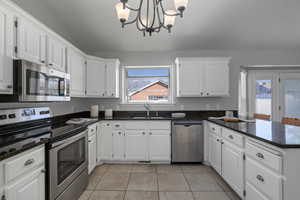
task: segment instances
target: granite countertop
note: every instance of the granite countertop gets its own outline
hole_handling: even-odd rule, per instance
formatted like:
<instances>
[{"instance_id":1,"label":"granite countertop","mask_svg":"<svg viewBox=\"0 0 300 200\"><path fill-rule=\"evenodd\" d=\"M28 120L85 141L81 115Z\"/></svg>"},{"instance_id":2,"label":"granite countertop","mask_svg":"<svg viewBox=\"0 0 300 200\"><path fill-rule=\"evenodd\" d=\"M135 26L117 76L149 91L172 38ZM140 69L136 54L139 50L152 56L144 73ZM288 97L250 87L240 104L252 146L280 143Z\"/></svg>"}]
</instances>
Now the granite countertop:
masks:
<instances>
[{"instance_id":1,"label":"granite countertop","mask_svg":"<svg viewBox=\"0 0 300 200\"><path fill-rule=\"evenodd\" d=\"M260 120L255 120L255 122L242 122L238 123L230 122L224 122L223 120L213 119L207 120L214 123L241 133L245 135L262 141L273 145L282 148L300 148L300 127L296 126L288 125L283 124L279 122Z\"/></svg>"}]
</instances>

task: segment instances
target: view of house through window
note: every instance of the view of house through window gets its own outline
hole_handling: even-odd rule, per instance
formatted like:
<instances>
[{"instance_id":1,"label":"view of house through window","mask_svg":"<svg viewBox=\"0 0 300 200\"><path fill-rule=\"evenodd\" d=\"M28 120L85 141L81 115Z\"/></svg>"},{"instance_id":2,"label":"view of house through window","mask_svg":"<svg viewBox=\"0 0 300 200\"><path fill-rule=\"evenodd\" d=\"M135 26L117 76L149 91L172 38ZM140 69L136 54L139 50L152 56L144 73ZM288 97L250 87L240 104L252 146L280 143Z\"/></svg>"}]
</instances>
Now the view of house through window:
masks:
<instances>
[{"instance_id":1,"label":"view of house through window","mask_svg":"<svg viewBox=\"0 0 300 200\"><path fill-rule=\"evenodd\" d=\"M125 86L124 90L126 95L125 100L128 103L170 103L170 68L168 67L125 67L125 82L124 86Z\"/></svg>"},{"instance_id":2,"label":"view of house through window","mask_svg":"<svg viewBox=\"0 0 300 200\"><path fill-rule=\"evenodd\" d=\"M256 80L256 113L259 114L270 115L271 117L272 109L272 90L271 85L272 87L272 81L270 80Z\"/></svg>"}]
</instances>

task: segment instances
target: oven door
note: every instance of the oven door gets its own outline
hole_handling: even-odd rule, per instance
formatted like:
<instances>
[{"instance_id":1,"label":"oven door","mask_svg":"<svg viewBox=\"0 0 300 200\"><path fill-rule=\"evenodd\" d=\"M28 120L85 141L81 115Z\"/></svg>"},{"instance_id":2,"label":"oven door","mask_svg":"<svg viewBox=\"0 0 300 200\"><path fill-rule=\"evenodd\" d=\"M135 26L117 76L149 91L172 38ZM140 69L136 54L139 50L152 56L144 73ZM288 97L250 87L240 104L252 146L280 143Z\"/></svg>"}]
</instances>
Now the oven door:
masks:
<instances>
[{"instance_id":1,"label":"oven door","mask_svg":"<svg viewBox=\"0 0 300 200\"><path fill-rule=\"evenodd\" d=\"M68 187L83 171L87 169L88 164L87 131L86 131L72 137L59 142L53 143L51 148L49 151L49 181L50 181L49 185L49 189L50 200L56 199L61 193L65 191Z\"/></svg>"},{"instance_id":2,"label":"oven door","mask_svg":"<svg viewBox=\"0 0 300 200\"><path fill-rule=\"evenodd\" d=\"M46 66L39 65L25 61L21 61L22 63L22 69L21 80L19 83L19 88L22 88L21 95L21 101L69 101L70 99L70 75L63 72L58 71L50 69Z\"/></svg>"}]
</instances>

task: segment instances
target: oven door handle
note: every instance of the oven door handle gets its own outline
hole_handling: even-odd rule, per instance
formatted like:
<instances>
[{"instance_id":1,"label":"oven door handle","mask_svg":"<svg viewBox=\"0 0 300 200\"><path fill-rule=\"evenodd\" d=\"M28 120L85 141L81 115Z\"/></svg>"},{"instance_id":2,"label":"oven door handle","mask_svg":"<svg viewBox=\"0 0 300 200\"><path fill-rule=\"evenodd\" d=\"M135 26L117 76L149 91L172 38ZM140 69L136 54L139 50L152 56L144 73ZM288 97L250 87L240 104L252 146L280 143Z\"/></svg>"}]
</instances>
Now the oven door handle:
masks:
<instances>
[{"instance_id":1,"label":"oven door handle","mask_svg":"<svg viewBox=\"0 0 300 200\"><path fill-rule=\"evenodd\" d=\"M53 149L63 145L64 146L72 143L78 140L78 139L86 137L87 133L87 130L85 130L85 131L72 137L66 139L62 141L56 142L51 145L51 149Z\"/></svg>"}]
</instances>

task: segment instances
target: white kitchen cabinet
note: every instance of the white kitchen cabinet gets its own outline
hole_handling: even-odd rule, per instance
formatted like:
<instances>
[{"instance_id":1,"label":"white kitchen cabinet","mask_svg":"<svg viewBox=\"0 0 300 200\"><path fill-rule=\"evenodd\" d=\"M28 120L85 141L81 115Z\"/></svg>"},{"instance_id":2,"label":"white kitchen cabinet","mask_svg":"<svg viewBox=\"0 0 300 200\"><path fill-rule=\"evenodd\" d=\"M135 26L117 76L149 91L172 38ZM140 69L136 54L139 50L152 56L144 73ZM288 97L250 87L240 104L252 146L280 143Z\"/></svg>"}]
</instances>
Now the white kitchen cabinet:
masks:
<instances>
[{"instance_id":1,"label":"white kitchen cabinet","mask_svg":"<svg viewBox=\"0 0 300 200\"><path fill-rule=\"evenodd\" d=\"M14 182L5 187L5 198L3 199L14 200L22 200L26 199L35 200L44 200L45 198L45 178L44 167L41 167Z\"/></svg>"},{"instance_id":2,"label":"white kitchen cabinet","mask_svg":"<svg viewBox=\"0 0 300 200\"><path fill-rule=\"evenodd\" d=\"M170 131L161 130L150 130L149 135L149 159L152 161L170 161L171 155L171 143L170 145L171 139L171 135Z\"/></svg>"},{"instance_id":3,"label":"white kitchen cabinet","mask_svg":"<svg viewBox=\"0 0 300 200\"><path fill-rule=\"evenodd\" d=\"M208 60L206 64L208 65L205 68L205 80L206 94L204 95L211 96L225 96L229 95L229 65L228 67L229 62L228 59L223 59L219 60L217 59L215 60Z\"/></svg>"},{"instance_id":4,"label":"white kitchen cabinet","mask_svg":"<svg viewBox=\"0 0 300 200\"><path fill-rule=\"evenodd\" d=\"M112 159L115 160L124 160L125 152L125 140L124 133L120 130L116 131L113 131L113 152Z\"/></svg>"},{"instance_id":5,"label":"white kitchen cabinet","mask_svg":"<svg viewBox=\"0 0 300 200\"><path fill-rule=\"evenodd\" d=\"M205 89L205 85L204 75L203 71L205 70L205 63L203 62L191 62L183 64L177 62L177 96L180 97L197 97L203 95L203 93Z\"/></svg>"},{"instance_id":6,"label":"white kitchen cabinet","mask_svg":"<svg viewBox=\"0 0 300 200\"><path fill-rule=\"evenodd\" d=\"M105 122L101 123L100 124L98 134L97 139L98 137L98 161L105 160L112 160L113 148L113 143L112 128L111 123Z\"/></svg>"},{"instance_id":7,"label":"white kitchen cabinet","mask_svg":"<svg viewBox=\"0 0 300 200\"><path fill-rule=\"evenodd\" d=\"M17 57L20 59L28 60L28 61L39 64L45 64L46 60L46 32L36 24L22 17L18 17L17 22Z\"/></svg>"},{"instance_id":8,"label":"white kitchen cabinet","mask_svg":"<svg viewBox=\"0 0 300 200\"><path fill-rule=\"evenodd\" d=\"M105 97L106 93L106 64L104 60L97 58L92 57L88 57L87 61L86 76L86 95L89 97Z\"/></svg>"},{"instance_id":9,"label":"white kitchen cabinet","mask_svg":"<svg viewBox=\"0 0 300 200\"><path fill-rule=\"evenodd\" d=\"M212 133L209 137L209 153L210 163L213 168L221 175L222 173L222 148L221 139L217 136L213 134Z\"/></svg>"},{"instance_id":10,"label":"white kitchen cabinet","mask_svg":"<svg viewBox=\"0 0 300 200\"><path fill-rule=\"evenodd\" d=\"M175 62L177 67L177 97L204 97L225 96L229 95L229 58L194 58L177 58Z\"/></svg>"},{"instance_id":11,"label":"white kitchen cabinet","mask_svg":"<svg viewBox=\"0 0 300 200\"><path fill-rule=\"evenodd\" d=\"M243 150L237 147L231 143L225 140L223 140L222 151L222 175L223 177L227 182L235 191L237 193L241 196L243 196L244 184L244 160L243 158L244 154Z\"/></svg>"},{"instance_id":12,"label":"white kitchen cabinet","mask_svg":"<svg viewBox=\"0 0 300 200\"><path fill-rule=\"evenodd\" d=\"M118 59L106 59L106 96L112 98L119 98L119 71L120 63Z\"/></svg>"},{"instance_id":13,"label":"white kitchen cabinet","mask_svg":"<svg viewBox=\"0 0 300 200\"><path fill-rule=\"evenodd\" d=\"M90 125L88 128L88 172L89 174L93 171L97 164L97 134L98 124L97 123Z\"/></svg>"},{"instance_id":14,"label":"white kitchen cabinet","mask_svg":"<svg viewBox=\"0 0 300 200\"><path fill-rule=\"evenodd\" d=\"M13 38L13 23L14 25L13 17L12 13L11 13L6 9L0 6L0 94L12 94L13 92Z\"/></svg>"},{"instance_id":15,"label":"white kitchen cabinet","mask_svg":"<svg viewBox=\"0 0 300 200\"><path fill-rule=\"evenodd\" d=\"M125 131L125 133L126 138L125 149L126 160L133 161L147 161L147 149L148 149L147 145L147 141L148 137L147 138L146 132L137 130L129 130Z\"/></svg>"},{"instance_id":16,"label":"white kitchen cabinet","mask_svg":"<svg viewBox=\"0 0 300 200\"><path fill-rule=\"evenodd\" d=\"M68 51L68 66L70 67L71 81L71 96L74 97L81 97L85 96L85 86L86 68L85 59L84 55L77 51L73 49L69 48Z\"/></svg>"},{"instance_id":17,"label":"white kitchen cabinet","mask_svg":"<svg viewBox=\"0 0 300 200\"><path fill-rule=\"evenodd\" d=\"M64 72L66 72L66 45L61 41L50 35L48 35L47 50L47 60L48 66L57 70Z\"/></svg>"}]
</instances>

